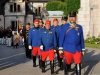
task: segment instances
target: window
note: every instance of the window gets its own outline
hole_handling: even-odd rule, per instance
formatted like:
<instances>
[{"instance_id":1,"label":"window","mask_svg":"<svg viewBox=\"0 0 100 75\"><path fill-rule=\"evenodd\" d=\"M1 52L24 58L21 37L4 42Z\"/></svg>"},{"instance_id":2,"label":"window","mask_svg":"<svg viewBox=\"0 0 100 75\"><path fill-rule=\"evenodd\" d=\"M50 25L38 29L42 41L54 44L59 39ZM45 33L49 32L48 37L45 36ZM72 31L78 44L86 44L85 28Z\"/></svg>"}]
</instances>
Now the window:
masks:
<instances>
[{"instance_id":1,"label":"window","mask_svg":"<svg viewBox=\"0 0 100 75\"><path fill-rule=\"evenodd\" d=\"M18 5L15 3L13 4L11 4L10 7L10 12L20 12L21 8L20 9L20 5Z\"/></svg>"},{"instance_id":2,"label":"window","mask_svg":"<svg viewBox=\"0 0 100 75\"><path fill-rule=\"evenodd\" d=\"M10 12L13 12L13 5L10 5Z\"/></svg>"},{"instance_id":3,"label":"window","mask_svg":"<svg viewBox=\"0 0 100 75\"><path fill-rule=\"evenodd\" d=\"M18 5L18 9L17 9L19 13L20 11L20 5Z\"/></svg>"},{"instance_id":4,"label":"window","mask_svg":"<svg viewBox=\"0 0 100 75\"><path fill-rule=\"evenodd\" d=\"M37 15L37 9L36 7L35 11L36 17Z\"/></svg>"},{"instance_id":5,"label":"window","mask_svg":"<svg viewBox=\"0 0 100 75\"><path fill-rule=\"evenodd\" d=\"M39 15L41 11L41 7L38 7L39 14L38 12Z\"/></svg>"},{"instance_id":6,"label":"window","mask_svg":"<svg viewBox=\"0 0 100 75\"><path fill-rule=\"evenodd\" d=\"M14 12L16 12L16 3L14 3Z\"/></svg>"}]
</instances>

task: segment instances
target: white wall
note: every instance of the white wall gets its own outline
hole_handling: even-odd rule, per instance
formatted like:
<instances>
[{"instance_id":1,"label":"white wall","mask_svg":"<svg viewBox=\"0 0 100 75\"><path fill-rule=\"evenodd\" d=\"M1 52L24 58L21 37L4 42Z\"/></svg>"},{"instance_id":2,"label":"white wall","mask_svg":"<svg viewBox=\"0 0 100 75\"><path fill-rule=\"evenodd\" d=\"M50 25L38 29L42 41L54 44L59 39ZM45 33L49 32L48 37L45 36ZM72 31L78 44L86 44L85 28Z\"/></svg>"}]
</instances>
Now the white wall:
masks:
<instances>
[{"instance_id":1,"label":"white wall","mask_svg":"<svg viewBox=\"0 0 100 75\"><path fill-rule=\"evenodd\" d=\"M90 29L93 29L91 28L90 27L90 4L89 6L90 2L89 0L81 0L81 8L79 10L77 18L78 24L82 25L83 27L84 37L87 38L88 36L89 34L90 36Z\"/></svg>"},{"instance_id":2,"label":"white wall","mask_svg":"<svg viewBox=\"0 0 100 75\"><path fill-rule=\"evenodd\" d=\"M5 28L8 28L6 27L11 26L11 21L17 21L16 16L9 16L11 17L7 16L9 17L5 17ZM18 18L20 22L21 25L25 25L25 23L24 16L19 16L19 18Z\"/></svg>"},{"instance_id":3,"label":"white wall","mask_svg":"<svg viewBox=\"0 0 100 75\"><path fill-rule=\"evenodd\" d=\"M5 6L5 15L25 15L25 2L18 2L16 3L20 5L21 12L10 12L10 4L14 4L12 3L6 3Z\"/></svg>"}]
</instances>

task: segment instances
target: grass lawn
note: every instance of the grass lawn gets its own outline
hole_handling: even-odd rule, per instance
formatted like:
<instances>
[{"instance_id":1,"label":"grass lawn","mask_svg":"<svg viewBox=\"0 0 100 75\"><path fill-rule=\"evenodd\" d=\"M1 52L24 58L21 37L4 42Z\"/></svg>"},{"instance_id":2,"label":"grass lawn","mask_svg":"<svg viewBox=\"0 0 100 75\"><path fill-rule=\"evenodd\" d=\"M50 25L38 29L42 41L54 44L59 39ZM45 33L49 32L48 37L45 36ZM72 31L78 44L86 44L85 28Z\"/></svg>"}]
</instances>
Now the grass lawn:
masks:
<instances>
[{"instance_id":1,"label":"grass lawn","mask_svg":"<svg viewBox=\"0 0 100 75\"><path fill-rule=\"evenodd\" d=\"M95 44L85 43L85 46L88 47L92 48L96 48L100 49L100 44Z\"/></svg>"}]
</instances>

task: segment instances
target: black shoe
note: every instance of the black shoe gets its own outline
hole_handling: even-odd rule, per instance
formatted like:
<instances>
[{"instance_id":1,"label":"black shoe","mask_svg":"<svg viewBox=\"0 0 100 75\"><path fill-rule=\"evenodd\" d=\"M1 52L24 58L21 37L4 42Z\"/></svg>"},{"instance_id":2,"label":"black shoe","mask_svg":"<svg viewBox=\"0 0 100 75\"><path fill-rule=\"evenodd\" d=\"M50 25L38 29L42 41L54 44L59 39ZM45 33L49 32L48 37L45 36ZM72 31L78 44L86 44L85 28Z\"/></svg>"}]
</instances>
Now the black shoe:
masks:
<instances>
[{"instance_id":1,"label":"black shoe","mask_svg":"<svg viewBox=\"0 0 100 75\"><path fill-rule=\"evenodd\" d=\"M75 70L70 68L68 71L69 72L73 72Z\"/></svg>"},{"instance_id":2,"label":"black shoe","mask_svg":"<svg viewBox=\"0 0 100 75\"><path fill-rule=\"evenodd\" d=\"M36 56L33 56L33 67L36 67Z\"/></svg>"},{"instance_id":3,"label":"black shoe","mask_svg":"<svg viewBox=\"0 0 100 75\"><path fill-rule=\"evenodd\" d=\"M31 59L31 56L29 56L29 59Z\"/></svg>"},{"instance_id":4,"label":"black shoe","mask_svg":"<svg viewBox=\"0 0 100 75\"><path fill-rule=\"evenodd\" d=\"M45 73L45 67L42 68L42 73Z\"/></svg>"},{"instance_id":5,"label":"black shoe","mask_svg":"<svg viewBox=\"0 0 100 75\"><path fill-rule=\"evenodd\" d=\"M68 72L73 72L75 70L71 68L71 64L66 66L68 67Z\"/></svg>"},{"instance_id":6,"label":"black shoe","mask_svg":"<svg viewBox=\"0 0 100 75\"><path fill-rule=\"evenodd\" d=\"M28 56L25 57L28 58Z\"/></svg>"},{"instance_id":7,"label":"black shoe","mask_svg":"<svg viewBox=\"0 0 100 75\"><path fill-rule=\"evenodd\" d=\"M36 62L34 62L33 65L33 67L36 67Z\"/></svg>"}]
</instances>

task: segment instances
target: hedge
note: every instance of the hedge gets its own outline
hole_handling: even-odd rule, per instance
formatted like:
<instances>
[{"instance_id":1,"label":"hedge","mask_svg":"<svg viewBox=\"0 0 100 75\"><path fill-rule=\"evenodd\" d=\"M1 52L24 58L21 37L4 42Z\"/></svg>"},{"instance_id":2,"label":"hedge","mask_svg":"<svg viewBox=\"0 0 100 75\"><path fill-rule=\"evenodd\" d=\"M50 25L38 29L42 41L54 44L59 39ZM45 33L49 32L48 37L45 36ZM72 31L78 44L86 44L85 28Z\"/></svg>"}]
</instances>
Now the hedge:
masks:
<instances>
[{"instance_id":1,"label":"hedge","mask_svg":"<svg viewBox=\"0 0 100 75\"><path fill-rule=\"evenodd\" d=\"M66 14L68 17L68 13L71 11L79 12L78 11L78 10L80 7L80 0L60 0L56 1L52 1L47 3L46 6L46 10L51 11L63 11L65 16ZM63 3L63 1L64 1L64 2Z\"/></svg>"},{"instance_id":2,"label":"hedge","mask_svg":"<svg viewBox=\"0 0 100 75\"><path fill-rule=\"evenodd\" d=\"M65 2L57 1L51 1L53 2L48 2L46 5L46 10L49 11L62 11L67 12L67 4Z\"/></svg>"}]
</instances>

